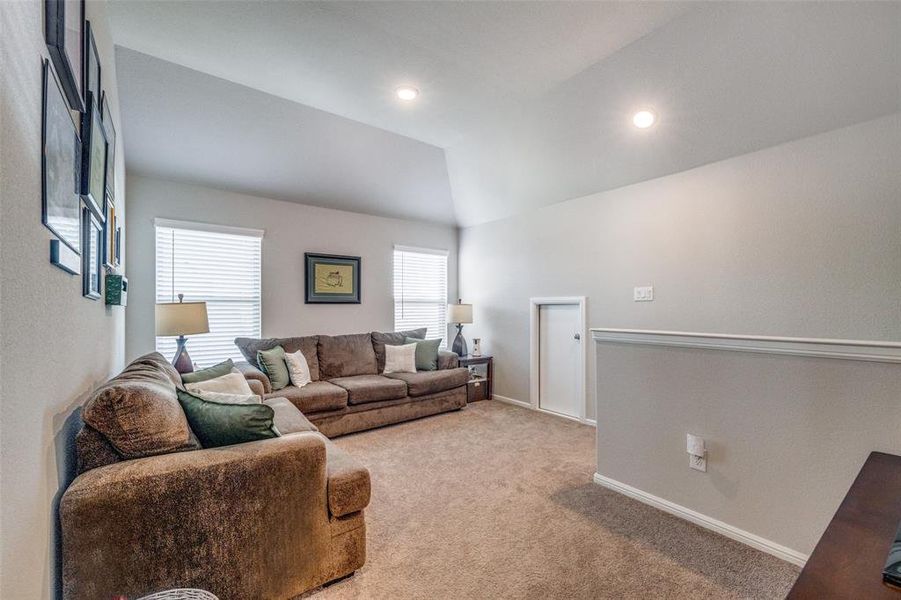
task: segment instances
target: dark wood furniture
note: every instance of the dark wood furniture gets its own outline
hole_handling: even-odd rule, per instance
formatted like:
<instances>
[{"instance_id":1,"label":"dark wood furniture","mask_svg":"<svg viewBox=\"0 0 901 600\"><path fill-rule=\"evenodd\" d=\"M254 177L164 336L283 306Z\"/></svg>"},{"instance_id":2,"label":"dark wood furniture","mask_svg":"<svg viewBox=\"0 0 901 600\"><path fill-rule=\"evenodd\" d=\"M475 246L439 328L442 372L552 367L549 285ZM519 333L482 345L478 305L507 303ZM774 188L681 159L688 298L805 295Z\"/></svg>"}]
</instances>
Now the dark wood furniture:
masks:
<instances>
[{"instance_id":1,"label":"dark wood furniture","mask_svg":"<svg viewBox=\"0 0 901 600\"><path fill-rule=\"evenodd\" d=\"M819 542L787 598L791 600L823 600L836 599L901 600L901 591L883 584L882 571L901 516L901 457L873 451L868 458Z\"/></svg>"},{"instance_id":2,"label":"dark wood furniture","mask_svg":"<svg viewBox=\"0 0 901 600\"><path fill-rule=\"evenodd\" d=\"M468 402L491 399L493 394L493 357L489 355L484 355L477 357L469 355L464 355L459 358L459 366L464 367L483 365L486 367L486 375L482 377L471 379L467 386L467 390Z\"/></svg>"}]
</instances>

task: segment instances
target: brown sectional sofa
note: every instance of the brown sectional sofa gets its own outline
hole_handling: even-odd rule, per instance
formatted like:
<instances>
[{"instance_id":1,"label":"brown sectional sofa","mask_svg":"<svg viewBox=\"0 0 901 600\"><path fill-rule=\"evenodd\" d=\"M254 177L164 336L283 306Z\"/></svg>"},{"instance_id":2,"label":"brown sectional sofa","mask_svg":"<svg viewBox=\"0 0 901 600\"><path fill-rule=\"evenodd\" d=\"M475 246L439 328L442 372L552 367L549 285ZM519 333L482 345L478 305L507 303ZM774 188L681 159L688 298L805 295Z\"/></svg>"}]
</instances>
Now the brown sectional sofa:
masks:
<instances>
[{"instance_id":1,"label":"brown sectional sofa","mask_svg":"<svg viewBox=\"0 0 901 600\"><path fill-rule=\"evenodd\" d=\"M235 343L248 362L237 365L251 384L264 398L283 397L291 401L325 436L332 437L462 408L466 405L466 384L470 376L465 368L459 368L457 354L443 351L439 353L438 370L413 373L382 374L385 362L385 345L400 345L407 337L423 339L426 329L391 333L378 332L333 336L323 335L286 338L236 338ZM292 385L275 391L267 376L258 368L257 353L281 345L288 354L301 350L310 368L312 382L301 388Z\"/></svg>"},{"instance_id":2,"label":"brown sectional sofa","mask_svg":"<svg viewBox=\"0 0 901 600\"><path fill-rule=\"evenodd\" d=\"M201 449L182 411L175 392L182 380L161 354L154 353L137 359L118 376L99 388L81 410L86 424L75 438L79 474L63 495L59 513L62 536L63 599L92 600L123 595L133 598L174 587L194 587L209 590L223 600L286 599L354 572L366 562L366 530L363 510L370 501L370 472L320 433L292 403L274 394L263 401L274 410L274 424L282 437L216 448Z\"/></svg>"}]
</instances>

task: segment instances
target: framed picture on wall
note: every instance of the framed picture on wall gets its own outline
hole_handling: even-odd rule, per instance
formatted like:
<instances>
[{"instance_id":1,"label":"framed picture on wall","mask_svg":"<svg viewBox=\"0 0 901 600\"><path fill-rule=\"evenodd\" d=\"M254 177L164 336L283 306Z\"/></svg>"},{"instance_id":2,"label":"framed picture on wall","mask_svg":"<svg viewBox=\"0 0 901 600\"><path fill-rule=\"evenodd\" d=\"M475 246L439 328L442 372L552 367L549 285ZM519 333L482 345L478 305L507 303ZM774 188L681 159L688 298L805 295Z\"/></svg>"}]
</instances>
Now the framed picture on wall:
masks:
<instances>
[{"instance_id":1,"label":"framed picture on wall","mask_svg":"<svg viewBox=\"0 0 901 600\"><path fill-rule=\"evenodd\" d=\"M107 95L104 91L101 96L101 118L106 135L107 141L106 175L105 180L107 194L115 201L115 164L116 142L116 133L110 111Z\"/></svg>"},{"instance_id":2,"label":"framed picture on wall","mask_svg":"<svg viewBox=\"0 0 901 600\"><path fill-rule=\"evenodd\" d=\"M361 257L311 253L305 253L305 303L336 304L348 303L353 304L361 303Z\"/></svg>"},{"instance_id":3,"label":"framed picture on wall","mask_svg":"<svg viewBox=\"0 0 901 600\"><path fill-rule=\"evenodd\" d=\"M89 93L94 95L93 96L99 104L101 93L101 72L100 59L90 21L85 21L84 36L84 70L82 75L86 101Z\"/></svg>"},{"instance_id":4,"label":"framed picture on wall","mask_svg":"<svg viewBox=\"0 0 901 600\"><path fill-rule=\"evenodd\" d=\"M82 258L83 292L83 296L96 300L101 297L102 262L103 238L103 226L99 219L87 205L83 210L82 235L83 235Z\"/></svg>"},{"instance_id":5,"label":"framed picture on wall","mask_svg":"<svg viewBox=\"0 0 901 600\"><path fill-rule=\"evenodd\" d=\"M86 105L86 112L82 114L82 130L81 193L85 201L99 219L104 219L105 183L107 151L107 141L100 114L96 96L88 91Z\"/></svg>"},{"instance_id":6,"label":"framed picture on wall","mask_svg":"<svg viewBox=\"0 0 901 600\"><path fill-rule=\"evenodd\" d=\"M104 232L103 241L103 264L107 267L114 267L116 263L115 260L115 247L117 218L115 204L111 197L107 192L105 203L105 217L103 225Z\"/></svg>"},{"instance_id":7,"label":"framed picture on wall","mask_svg":"<svg viewBox=\"0 0 901 600\"><path fill-rule=\"evenodd\" d=\"M83 70L84 30L84 0L45 0L45 39L51 59L59 76L61 87L71 109L80 112L84 110L84 89L82 76Z\"/></svg>"},{"instance_id":8,"label":"framed picture on wall","mask_svg":"<svg viewBox=\"0 0 901 600\"><path fill-rule=\"evenodd\" d=\"M81 203L80 199L81 141L60 83L55 75L50 62L45 60L43 78L42 169L42 221L73 253L80 254L80 217Z\"/></svg>"}]
</instances>

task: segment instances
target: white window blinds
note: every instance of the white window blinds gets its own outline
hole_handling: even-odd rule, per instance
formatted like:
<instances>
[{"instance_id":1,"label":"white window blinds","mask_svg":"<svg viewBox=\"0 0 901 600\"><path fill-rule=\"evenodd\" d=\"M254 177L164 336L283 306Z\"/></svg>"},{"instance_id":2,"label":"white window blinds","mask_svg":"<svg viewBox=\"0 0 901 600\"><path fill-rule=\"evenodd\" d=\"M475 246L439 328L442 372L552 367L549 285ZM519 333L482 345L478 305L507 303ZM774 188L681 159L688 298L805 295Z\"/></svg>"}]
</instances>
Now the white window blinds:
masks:
<instances>
[{"instance_id":1,"label":"white window blinds","mask_svg":"<svg viewBox=\"0 0 901 600\"><path fill-rule=\"evenodd\" d=\"M399 331L424 327L428 327L427 338L431 339L442 338L441 348L446 348L447 326L447 251L395 246L394 253L394 281L395 331Z\"/></svg>"},{"instance_id":2,"label":"white window blinds","mask_svg":"<svg viewBox=\"0 0 901 600\"><path fill-rule=\"evenodd\" d=\"M191 359L201 367L209 366L229 358L244 360L234 343L234 337L261 337L261 231L156 220L156 302L178 302L178 294L184 294L184 301L206 301L207 305L210 333L189 336L188 349ZM156 337L156 349L171 359L176 351L176 337Z\"/></svg>"}]
</instances>

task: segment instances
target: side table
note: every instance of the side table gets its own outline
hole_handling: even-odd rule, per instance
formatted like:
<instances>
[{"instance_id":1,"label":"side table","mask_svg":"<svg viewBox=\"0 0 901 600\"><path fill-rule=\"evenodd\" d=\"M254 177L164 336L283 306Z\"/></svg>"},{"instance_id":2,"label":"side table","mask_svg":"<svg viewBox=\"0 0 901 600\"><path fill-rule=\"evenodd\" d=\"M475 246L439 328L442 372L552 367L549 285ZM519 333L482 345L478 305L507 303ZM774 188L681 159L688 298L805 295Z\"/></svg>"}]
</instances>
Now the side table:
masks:
<instances>
[{"instance_id":1,"label":"side table","mask_svg":"<svg viewBox=\"0 0 901 600\"><path fill-rule=\"evenodd\" d=\"M478 356L464 355L459 358L459 366L468 368L475 367L478 368L469 370L484 371L484 374L480 373L470 378L467 387L467 402L491 399L493 394L493 356L487 355Z\"/></svg>"}]
</instances>

